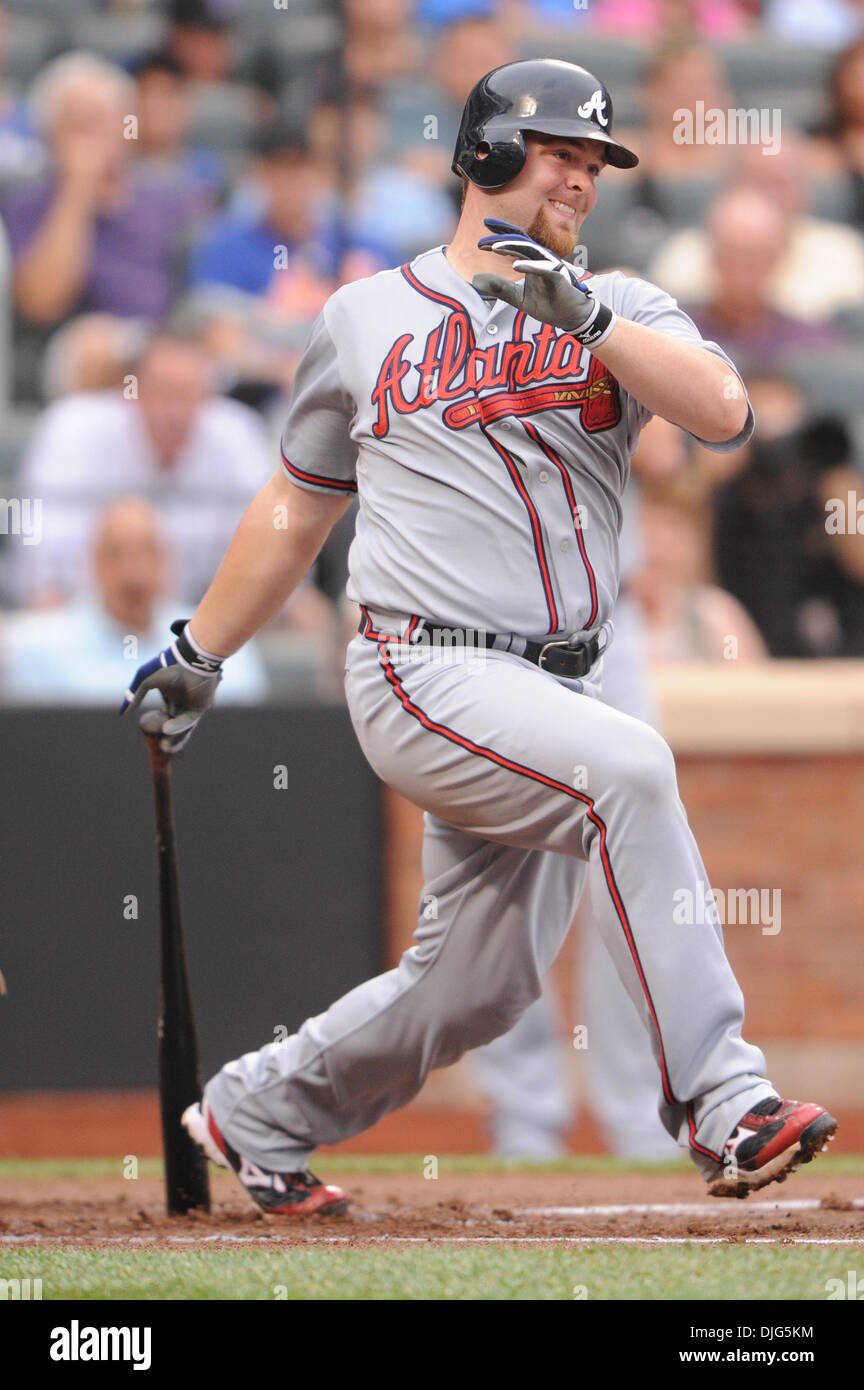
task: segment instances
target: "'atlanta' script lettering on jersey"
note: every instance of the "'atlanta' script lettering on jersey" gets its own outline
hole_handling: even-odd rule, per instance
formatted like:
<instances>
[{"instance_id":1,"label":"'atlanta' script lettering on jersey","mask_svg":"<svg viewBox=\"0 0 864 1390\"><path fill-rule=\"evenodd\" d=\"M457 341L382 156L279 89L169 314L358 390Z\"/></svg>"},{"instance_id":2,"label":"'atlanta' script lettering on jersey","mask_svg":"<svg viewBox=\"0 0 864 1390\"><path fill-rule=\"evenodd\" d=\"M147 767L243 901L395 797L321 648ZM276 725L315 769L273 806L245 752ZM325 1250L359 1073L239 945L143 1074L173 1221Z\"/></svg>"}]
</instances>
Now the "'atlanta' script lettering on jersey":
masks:
<instances>
[{"instance_id":1,"label":"'atlanta' script lettering on jersey","mask_svg":"<svg viewBox=\"0 0 864 1390\"><path fill-rule=\"evenodd\" d=\"M517 316L513 339L482 349L476 347L468 315L452 312L428 334L420 363L408 356L415 336L407 332L396 339L382 363L371 398L378 410L373 432L377 438L388 434L391 408L400 414L410 414L439 402L451 402L444 410L444 423L454 430L477 424L485 426L506 415L528 415L550 409L575 408L580 412L582 427L589 433L610 429L620 421L621 411L616 379L598 359L588 353L588 375L582 375L582 347L572 335L559 333L552 325L544 324L528 340L521 337L524 313Z\"/></svg>"}]
</instances>

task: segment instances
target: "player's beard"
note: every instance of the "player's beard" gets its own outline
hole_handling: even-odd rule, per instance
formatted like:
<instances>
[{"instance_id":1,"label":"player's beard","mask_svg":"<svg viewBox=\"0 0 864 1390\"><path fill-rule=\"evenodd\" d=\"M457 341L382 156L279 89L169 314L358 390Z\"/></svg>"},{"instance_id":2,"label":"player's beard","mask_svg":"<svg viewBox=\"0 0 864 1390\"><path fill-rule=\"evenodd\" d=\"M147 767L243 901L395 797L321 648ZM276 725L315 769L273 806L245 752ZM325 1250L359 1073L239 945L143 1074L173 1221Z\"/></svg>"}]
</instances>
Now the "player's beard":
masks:
<instances>
[{"instance_id":1,"label":"player's beard","mask_svg":"<svg viewBox=\"0 0 864 1390\"><path fill-rule=\"evenodd\" d=\"M526 230L528 235L563 259L570 256L578 243L579 228L570 231L560 228L553 227L546 214L545 206L541 205L536 215Z\"/></svg>"}]
</instances>

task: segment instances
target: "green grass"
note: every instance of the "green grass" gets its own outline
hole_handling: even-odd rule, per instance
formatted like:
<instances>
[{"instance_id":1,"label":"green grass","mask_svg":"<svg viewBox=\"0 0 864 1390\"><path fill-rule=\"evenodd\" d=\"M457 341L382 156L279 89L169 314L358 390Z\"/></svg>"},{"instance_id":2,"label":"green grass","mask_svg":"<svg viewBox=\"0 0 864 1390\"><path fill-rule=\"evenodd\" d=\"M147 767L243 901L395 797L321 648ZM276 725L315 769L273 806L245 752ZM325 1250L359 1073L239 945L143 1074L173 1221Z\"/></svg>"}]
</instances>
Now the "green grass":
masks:
<instances>
[{"instance_id":1,"label":"green grass","mask_svg":"<svg viewBox=\"0 0 864 1390\"><path fill-rule=\"evenodd\" d=\"M635 1172L692 1174L695 1170L688 1157L655 1163L601 1156L574 1156L547 1162L528 1162L502 1159L484 1155L439 1155L439 1174L529 1172L571 1173L576 1174ZM44 1159L0 1158L0 1178L19 1178L52 1180L60 1178L122 1176L122 1156L111 1158L89 1159ZM328 1154L315 1157L313 1165L316 1172L323 1176L329 1173L398 1175L422 1172L424 1155L348 1155ZM832 1155L827 1163L821 1162L815 1172L842 1175L864 1175L864 1155ZM141 1158L139 1162L139 1177L161 1177L163 1170L161 1158ZM211 1167L211 1176L221 1177Z\"/></svg>"},{"instance_id":2,"label":"green grass","mask_svg":"<svg viewBox=\"0 0 864 1390\"><path fill-rule=\"evenodd\" d=\"M861 1268L864 1244L859 1247L826 1248L708 1247L554 1247L538 1249L505 1245L476 1248L453 1245L375 1250L345 1250L333 1247L278 1252L245 1249L192 1251L92 1251L27 1248L0 1251L0 1278L41 1278L43 1300L90 1300L360 1300L573 1300L581 1288L589 1301L624 1300L674 1301L683 1297L701 1300L825 1300L828 1278L846 1278L847 1269Z\"/></svg>"}]
</instances>

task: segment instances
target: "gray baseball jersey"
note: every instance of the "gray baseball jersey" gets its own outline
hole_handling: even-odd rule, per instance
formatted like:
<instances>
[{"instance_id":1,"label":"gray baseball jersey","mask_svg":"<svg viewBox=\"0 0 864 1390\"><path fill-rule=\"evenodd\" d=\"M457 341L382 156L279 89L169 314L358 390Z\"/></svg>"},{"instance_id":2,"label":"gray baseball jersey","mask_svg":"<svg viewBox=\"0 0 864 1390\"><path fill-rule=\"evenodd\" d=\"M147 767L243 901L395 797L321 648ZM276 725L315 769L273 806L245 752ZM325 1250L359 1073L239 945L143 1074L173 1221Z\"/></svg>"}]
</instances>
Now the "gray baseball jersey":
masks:
<instances>
[{"instance_id":1,"label":"gray baseball jersey","mask_svg":"<svg viewBox=\"0 0 864 1390\"><path fill-rule=\"evenodd\" d=\"M457 273L440 247L418 256L411 264L344 286L327 301L298 369L282 446L285 470L300 487L359 493L358 529L349 555L349 596L362 604L452 625L537 637L591 631L609 618L617 595L621 499L633 450L650 413L619 386L607 368L571 337L496 300L490 305ZM618 271L589 278L593 292L621 316L710 349L733 366L717 344L703 341L695 325L662 290ZM752 415L738 438L715 448L734 449L752 433Z\"/></svg>"},{"instance_id":2,"label":"gray baseball jersey","mask_svg":"<svg viewBox=\"0 0 864 1390\"><path fill-rule=\"evenodd\" d=\"M282 447L286 471L299 487L359 495L360 515L350 558L350 594L369 610L346 655L346 697L366 759L384 780L425 810L424 886L414 943L395 968L359 986L285 1040L228 1063L208 1084L205 1095L223 1134L249 1161L274 1172L303 1168L315 1146L353 1135L416 1094L429 1071L506 1032L535 999L587 886L594 922L641 1021L657 1065L662 1122L708 1176L716 1172L731 1132L750 1107L773 1093L760 1052L742 1040L743 1000L724 953L717 915L701 912L684 927L674 913L682 891L701 901L708 879L680 802L671 752L651 727L592 698L596 671L583 684L556 677L497 643L426 653L411 642L411 618L531 638L592 630L609 618L616 595L618 534L629 457L649 412L620 388L604 365L571 337L477 294L437 248L402 268L341 288L327 303L298 371ZM591 288L621 316L698 344L699 333L671 299L647 283L615 273L594 277Z\"/></svg>"}]
</instances>

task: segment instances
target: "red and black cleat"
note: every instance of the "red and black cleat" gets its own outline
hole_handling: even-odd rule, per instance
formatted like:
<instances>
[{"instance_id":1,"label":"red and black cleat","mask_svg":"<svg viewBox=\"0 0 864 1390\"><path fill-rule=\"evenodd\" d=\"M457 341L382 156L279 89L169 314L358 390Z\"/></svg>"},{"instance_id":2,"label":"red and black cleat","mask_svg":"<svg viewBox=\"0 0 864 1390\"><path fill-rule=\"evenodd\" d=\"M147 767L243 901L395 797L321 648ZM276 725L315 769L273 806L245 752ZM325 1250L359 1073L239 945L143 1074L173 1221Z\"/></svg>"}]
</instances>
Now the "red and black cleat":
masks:
<instances>
[{"instance_id":1,"label":"red and black cleat","mask_svg":"<svg viewBox=\"0 0 864 1390\"><path fill-rule=\"evenodd\" d=\"M832 1140L837 1129L837 1121L824 1109L814 1104L769 1097L758 1104L741 1119L725 1147L723 1161L708 1185L709 1194L718 1197L743 1197L773 1181L781 1182L802 1164L808 1162Z\"/></svg>"},{"instance_id":2,"label":"red and black cleat","mask_svg":"<svg viewBox=\"0 0 864 1390\"><path fill-rule=\"evenodd\" d=\"M271 1214L295 1216L310 1215L337 1215L345 1212L349 1200L340 1187L324 1184L308 1170L281 1173L264 1170L236 1151L225 1139L204 1102L187 1107L182 1116L182 1122L193 1141L201 1147L209 1159L221 1167L232 1169L248 1193L263 1210Z\"/></svg>"}]
</instances>

